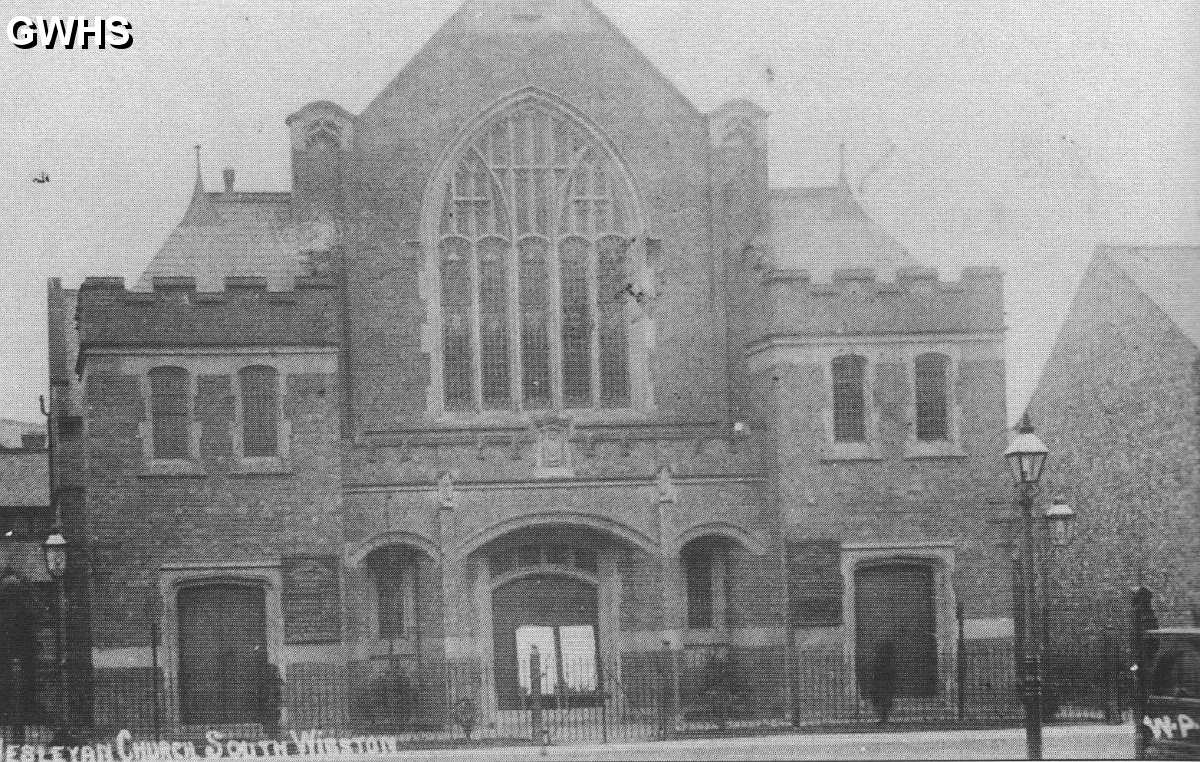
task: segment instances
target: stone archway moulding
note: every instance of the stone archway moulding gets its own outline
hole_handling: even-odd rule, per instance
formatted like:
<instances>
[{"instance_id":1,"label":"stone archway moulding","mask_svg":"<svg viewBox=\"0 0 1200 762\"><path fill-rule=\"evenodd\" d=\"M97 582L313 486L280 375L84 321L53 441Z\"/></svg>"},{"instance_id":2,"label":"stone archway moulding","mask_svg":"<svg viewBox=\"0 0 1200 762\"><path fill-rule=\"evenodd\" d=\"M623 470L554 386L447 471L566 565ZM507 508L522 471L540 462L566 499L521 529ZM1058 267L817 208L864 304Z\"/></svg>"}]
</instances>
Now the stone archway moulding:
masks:
<instances>
[{"instance_id":1,"label":"stone archway moulding","mask_svg":"<svg viewBox=\"0 0 1200 762\"><path fill-rule=\"evenodd\" d=\"M490 581L489 587L493 591L517 581L531 577L548 576L556 576L569 578L591 586L600 590L601 581L598 575L588 573L581 570L566 567L549 566L545 567L530 567L507 573Z\"/></svg>"},{"instance_id":2,"label":"stone archway moulding","mask_svg":"<svg viewBox=\"0 0 1200 762\"><path fill-rule=\"evenodd\" d=\"M651 538L640 531L613 519L581 513L567 512L548 512L520 516L502 521L477 532L458 545L456 550L459 557L464 558L474 553L488 543L514 531L532 527L544 527L558 525L565 525L591 528L617 538L652 555L658 554L660 545Z\"/></svg>"},{"instance_id":3,"label":"stone archway moulding","mask_svg":"<svg viewBox=\"0 0 1200 762\"><path fill-rule=\"evenodd\" d=\"M441 560L441 550L429 539L421 535L405 531L393 530L379 533L365 540L355 544L347 544L346 557L347 567L352 569L360 568L370 553L380 548L399 545L422 551L434 560Z\"/></svg>"},{"instance_id":4,"label":"stone archway moulding","mask_svg":"<svg viewBox=\"0 0 1200 762\"><path fill-rule=\"evenodd\" d=\"M673 553L677 554L690 542L706 536L718 536L733 540L752 553L759 556L764 556L768 553L765 543L745 530L732 523L723 521L713 521L693 526L687 529L676 538L672 546Z\"/></svg>"}]
</instances>

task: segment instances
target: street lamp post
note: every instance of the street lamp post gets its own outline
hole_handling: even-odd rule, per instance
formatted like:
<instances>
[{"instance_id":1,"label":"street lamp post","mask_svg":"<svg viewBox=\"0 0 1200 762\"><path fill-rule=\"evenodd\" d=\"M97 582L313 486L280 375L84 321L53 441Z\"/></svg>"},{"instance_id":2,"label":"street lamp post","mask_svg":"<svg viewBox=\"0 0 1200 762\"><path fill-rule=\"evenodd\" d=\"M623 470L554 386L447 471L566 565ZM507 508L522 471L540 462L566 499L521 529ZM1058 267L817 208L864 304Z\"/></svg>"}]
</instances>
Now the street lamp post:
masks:
<instances>
[{"instance_id":1,"label":"street lamp post","mask_svg":"<svg viewBox=\"0 0 1200 762\"><path fill-rule=\"evenodd\" d=\"M56 525L43 544L46 569L55 582L57 590L57 610L56 651L58 678L58 734L60 739L65 739L69 722L66 685L67 667L67 651L65 641L65 619L66 611L65 574L67 567L67 555L68 543L62 533L61 527Z\"/></svg>"},{"instance_id":2,"label":"street lamp post","mask_svg":"<svg viewBox=\"0 0 1200 762\"><path fill-rule=\"evenodd\" d=\"M1016 520L1020 522L1022 538L1019 551L1014 557L1016 568L1014 576L1014 620L1020 629L1016 634L1016 672L1021 678L1020 690L1025 710L1027 757L1032 760L1042 760L1042 667L1041 658L1044 642L1036 622L1038 585L1038 564L1035 534L1034 504L1038 491L1038 485L1048 454L1047 447L1035 435L1027 413L1023 417L1016 436L1004 453L1017 485ZM1051 543L1055 548L1067 546L1073 538L1075 512L1059 498L1043 515Z\"/></svg>"}]
</instances>

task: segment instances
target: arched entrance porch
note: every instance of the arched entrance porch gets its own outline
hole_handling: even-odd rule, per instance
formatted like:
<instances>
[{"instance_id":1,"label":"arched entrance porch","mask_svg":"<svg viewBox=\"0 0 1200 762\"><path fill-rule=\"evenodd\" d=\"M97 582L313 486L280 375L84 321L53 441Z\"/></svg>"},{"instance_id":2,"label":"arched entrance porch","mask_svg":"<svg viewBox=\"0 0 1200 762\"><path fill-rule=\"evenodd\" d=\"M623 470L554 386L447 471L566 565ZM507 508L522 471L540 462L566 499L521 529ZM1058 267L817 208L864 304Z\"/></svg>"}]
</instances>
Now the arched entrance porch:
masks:
<instances>
[{"instance_id":1,"label":"arched entrance porch","mask_svg":"<svg viewBox=\"0 0 1200 762\"><path fill-rule=\"evenodd\" d=\"M624 591L628 574L654 576L656 559L624 538L592 527L565 523L548 523L518 528L481 544L468 558L475 571L475 647L481 664L492 673L494 684L483 700L502 710L519 708L534 687L529 673L530 655L536 647L542 667L540 693L556 705L587 705L606 678L615 678L620 674L623 639L622 622L640 602L625 600Z\"/></svg>"}]
</instances>

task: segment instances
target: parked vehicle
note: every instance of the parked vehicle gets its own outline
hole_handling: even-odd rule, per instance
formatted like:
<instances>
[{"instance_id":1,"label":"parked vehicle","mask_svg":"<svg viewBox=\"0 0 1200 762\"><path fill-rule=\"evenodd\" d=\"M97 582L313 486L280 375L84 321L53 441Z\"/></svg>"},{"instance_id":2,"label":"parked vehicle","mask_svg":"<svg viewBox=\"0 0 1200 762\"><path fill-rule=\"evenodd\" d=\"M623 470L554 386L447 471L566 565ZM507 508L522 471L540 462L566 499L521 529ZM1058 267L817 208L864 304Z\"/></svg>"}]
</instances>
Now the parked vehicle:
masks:
<instances>
[{"instance_id":1,"label":"parked vehicle","mask_svg":"<svg viewBox=\"0 0 1200 762\"><path fill-rule=\"evenodd\" d=\"M1140 734L1139 757L1145 759L1200 759L1200 626L1148 629L1143 635L1142 651L1138 666L1144 690L1140 724L1136 731Z\"/></svg>"}]
</instances>

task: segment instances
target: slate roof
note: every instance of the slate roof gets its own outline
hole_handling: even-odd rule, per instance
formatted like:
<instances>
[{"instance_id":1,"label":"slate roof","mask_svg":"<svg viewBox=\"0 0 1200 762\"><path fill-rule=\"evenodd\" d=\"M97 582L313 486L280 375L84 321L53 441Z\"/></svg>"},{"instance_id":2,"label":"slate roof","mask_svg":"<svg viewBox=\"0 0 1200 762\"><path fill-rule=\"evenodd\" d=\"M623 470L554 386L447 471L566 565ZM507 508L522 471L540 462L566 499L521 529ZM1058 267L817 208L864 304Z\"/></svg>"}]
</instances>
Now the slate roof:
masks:
<instances>
[{"instance_id":1,"label":"slate roof","mask_svg":"<svg viewBox=\"0 0 1200 762\"><path fill-rule=\"evenodd\" d=\"M1142 292L1167 314L1185 336L1200 349L1200 245L1187 246L1098 246L1097 256L1107 256L1130 276Z\"/></svg>"},{"instance_id":2,"label":"slate roof","mask_svg":"<svg viewBox=\"0 0 1200 762\"><path fill-rule=\"evenodd\" d=\"M893 280L899 268L920 266L919 262L864 211L845 181L829 186L783 188L771 189L772 246L776 267L782 269L807 269L814 280L829 281L835 269L874 268L879 280Z\"/></svg>"},{"instance_id":3,"label":"slate roof","mask_svg":"<svg viewBox=\"0 0 1200 762\"><path fill-rule=\"evenodd\" d=\"M186 213L134 286L135 290L151 291L154 276L194 276L199 291L221 291L226 276L254 276L266 278L270 290L291 290L295 277L306 274L306 264L299 252L291 222L289 192L207 192L198 187ZM776 267L807 269L814 280L828 281L836 269L875 268L879 280L893 280L898 268L920 266L919 262L865 212L846 183L829 186L781 188L771 190L772 246Z\"/></svg>"},{"instance_id":4,"label":"slate roof","mask_svg":"<svg viewBox=\"0 0 1200 762\"><path fill-rule=\"evenodd\" d=\"M306 274L304 259L300 256L290 224L290 192L206 192L198 182L190 205L183 218L151 261L133 288L145 291L151 290L153 276L193 276L200 291L223 291L223 278L229 276L250 276L266 278L269 290L291 290L296 276Z\"/></svg>"}]
</instances>

